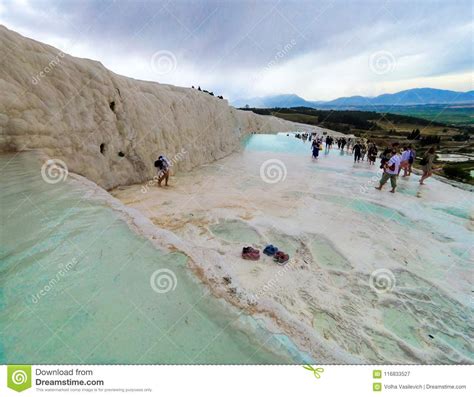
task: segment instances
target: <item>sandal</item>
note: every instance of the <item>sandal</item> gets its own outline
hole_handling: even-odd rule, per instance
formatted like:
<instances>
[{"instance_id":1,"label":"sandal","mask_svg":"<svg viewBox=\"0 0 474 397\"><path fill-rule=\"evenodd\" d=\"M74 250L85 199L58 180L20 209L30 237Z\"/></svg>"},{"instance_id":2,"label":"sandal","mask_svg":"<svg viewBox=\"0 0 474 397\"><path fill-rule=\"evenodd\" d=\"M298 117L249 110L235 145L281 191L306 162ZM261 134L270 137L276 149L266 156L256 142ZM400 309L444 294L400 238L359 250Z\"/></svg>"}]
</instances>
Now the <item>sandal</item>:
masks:
<instances>
[{"instance_id":1,"label":"sandal","mask_svg":"<svg viewBox=\"0 0 474 397\"><path fill-rule=\"evenodd\" d=\"M263 252L267 255L269 256L273 256L278 252L278 248L270 244L266 246Z\"/></svg>"},{"instance_id":2,"label":"sandal","mask_svg":"<svg viewBox=\"0 0 474 397\"><path fill-rule=\"evenodd\" d=\"M260 259L260 251L251 247L244 247L242 251L242 258L248 260L256 260Z\"/></svg>"},{"instance_id":3,"label":"sandal","mask_svg":"<svg viewBox=\"0 0 474 397\"><path fill-rule=\"evenodd\" d=\"M242 253L242 258L248 260L259 260L260 258L260 254L258 253L253 252L251 253Z\"/></svg>"},{"instance_id":4,"label":"sandal","mask_svg":"<svg viewBox=\"0 0 474 397\"><path fill-rule=\"evenodd\" d=\"M289 255L281 251L279 251L275 253L274 257L274 261L280 264L282 264L286 263L289 259Z\"/></svg>"}]
</instances>

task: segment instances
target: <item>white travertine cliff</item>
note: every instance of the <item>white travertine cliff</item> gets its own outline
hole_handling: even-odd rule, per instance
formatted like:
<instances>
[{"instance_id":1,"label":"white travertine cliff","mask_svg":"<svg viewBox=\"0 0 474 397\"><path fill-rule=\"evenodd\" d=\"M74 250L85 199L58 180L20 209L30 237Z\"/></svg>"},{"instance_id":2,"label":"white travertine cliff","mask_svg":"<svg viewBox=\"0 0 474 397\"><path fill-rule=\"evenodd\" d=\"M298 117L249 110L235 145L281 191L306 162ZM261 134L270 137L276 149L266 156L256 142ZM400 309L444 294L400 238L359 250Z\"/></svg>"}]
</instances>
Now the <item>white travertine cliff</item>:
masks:
<instances>
[{"instance_id":1,"label":"white travertine cliff","mask_svg":"<svg viewBox=\"0 0 474 397\"><path fill-rule=\"evenodd\" d=\"M197 90L137 80L115 74L96 61L72 57L51 46L26 38L0 25L0 151L17 151L39 149L48 157L63 160L70 171L83 175L106 189L149 179L156 173L153 163L159 154L165 154L174 161L176 170L188 170L198 165L222 158L238 148L241 136L253 132L268 132L301 130L303 126L273 117L257 115L230 107L226 101Z\"/></svg>"}]
</instances>

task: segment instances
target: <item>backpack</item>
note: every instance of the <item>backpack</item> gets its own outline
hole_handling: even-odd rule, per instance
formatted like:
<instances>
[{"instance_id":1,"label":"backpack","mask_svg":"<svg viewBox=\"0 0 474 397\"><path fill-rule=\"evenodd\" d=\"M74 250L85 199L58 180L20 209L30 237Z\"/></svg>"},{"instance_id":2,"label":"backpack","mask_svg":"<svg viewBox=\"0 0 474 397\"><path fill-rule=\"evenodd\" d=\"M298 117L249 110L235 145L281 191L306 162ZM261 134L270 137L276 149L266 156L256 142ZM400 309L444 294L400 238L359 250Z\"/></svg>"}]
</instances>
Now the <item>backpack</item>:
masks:
<instances>
[{"instance_id":1,"label":"backpack","mask_svg":"<svg viewBox=\"0 0 474 397\"><path fill-rule=\"evenodd\" d=\"M155 167L161 169L164 167L164 163L163 160L159 159L155 161L154 164Z\"/></svg>"},{"instance_id":2,"label":"backpack","mask_svg":"<svg viewBox=\"0 0 474 397\"><path fill-rule=\"evenodd\" d=\"M388 159L387 164L387 168L391 171L395 171L396 167L396 163L395 162L391 165L388 165L388 162L395 156L392 156Z\"/></svg>"}]
</instances>

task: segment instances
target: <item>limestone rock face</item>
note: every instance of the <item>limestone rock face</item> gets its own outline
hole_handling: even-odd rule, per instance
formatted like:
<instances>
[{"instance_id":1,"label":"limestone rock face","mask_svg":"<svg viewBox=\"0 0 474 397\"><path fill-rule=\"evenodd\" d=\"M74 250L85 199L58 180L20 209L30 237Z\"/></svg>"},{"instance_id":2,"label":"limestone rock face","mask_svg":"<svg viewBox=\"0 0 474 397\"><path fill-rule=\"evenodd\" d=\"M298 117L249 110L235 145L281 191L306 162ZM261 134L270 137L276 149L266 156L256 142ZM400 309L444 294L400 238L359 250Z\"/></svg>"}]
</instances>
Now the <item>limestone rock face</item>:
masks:
<instances>
[{"instance_id":1,"label":"limestone rock face","mask_svg":"<svg viewBox=\"0 0 474 397\"><path fill-rule=\"evenodd\" d=\"M251 132L300 131L302 126L273 117L263 116L235 109L225 101L196 90L137 80L115 74L96 61L72 57L52 47L24 37L0 25L0 151L17 151L39 149L48 157L64 161L70 171L83 175L106 189L120 185L140 182L152 178L156 172L153 164L159 154L164 154L173 162L175 170L188 170L196 166L224 157L238 148L241 137Z\"/></svg>"}]
</instances>

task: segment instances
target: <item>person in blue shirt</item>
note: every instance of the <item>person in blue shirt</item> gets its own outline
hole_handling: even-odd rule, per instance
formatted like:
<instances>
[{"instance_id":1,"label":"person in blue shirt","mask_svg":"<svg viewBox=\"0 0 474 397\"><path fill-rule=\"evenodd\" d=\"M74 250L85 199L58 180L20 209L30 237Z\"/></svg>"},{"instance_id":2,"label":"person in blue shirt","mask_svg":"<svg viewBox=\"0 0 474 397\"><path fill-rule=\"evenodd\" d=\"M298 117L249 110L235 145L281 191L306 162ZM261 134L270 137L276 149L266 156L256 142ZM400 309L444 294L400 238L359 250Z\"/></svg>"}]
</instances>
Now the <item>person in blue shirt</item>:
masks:
<instances>
[{"instance_id":1,"label":"person in blue shirt","mask_svg":"<svg viewBox=\"0 0 474 397\"><path fill-rule=\"evenodd\" d=\"M317 159L319 155L320 145L319 139L315 138L312 143L312 157L315 159Z\"/></svg>"}]
</instances>

